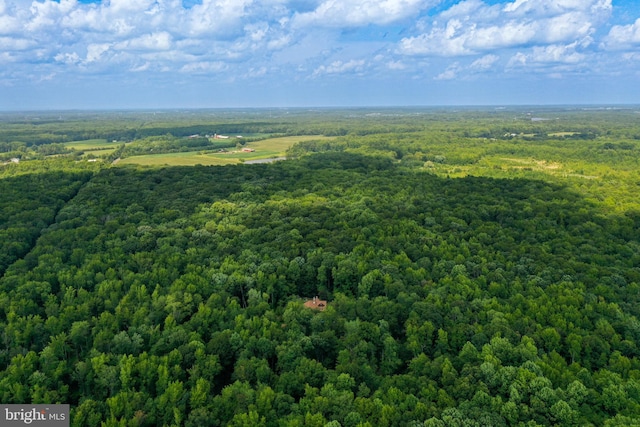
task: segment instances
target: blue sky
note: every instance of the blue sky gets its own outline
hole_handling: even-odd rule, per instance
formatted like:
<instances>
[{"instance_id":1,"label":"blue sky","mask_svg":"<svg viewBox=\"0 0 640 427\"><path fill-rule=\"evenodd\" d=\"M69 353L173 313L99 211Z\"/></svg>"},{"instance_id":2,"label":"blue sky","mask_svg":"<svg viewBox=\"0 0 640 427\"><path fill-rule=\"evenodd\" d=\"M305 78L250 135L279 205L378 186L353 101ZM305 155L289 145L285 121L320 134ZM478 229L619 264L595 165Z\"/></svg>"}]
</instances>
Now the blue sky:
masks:
<instances>
[{"instance_id":1,"label":"blue sky","mask_svg":"<svg viewBox=\"0 0 640 427\"><path fill-rule=\"evenodd\" d=\"M640 104L640 5L634 0L465 0L58 0L0 0L0 110L56 109L173 108L308 106L475 105L533 104Z\"/></svg>"}]
</instances>

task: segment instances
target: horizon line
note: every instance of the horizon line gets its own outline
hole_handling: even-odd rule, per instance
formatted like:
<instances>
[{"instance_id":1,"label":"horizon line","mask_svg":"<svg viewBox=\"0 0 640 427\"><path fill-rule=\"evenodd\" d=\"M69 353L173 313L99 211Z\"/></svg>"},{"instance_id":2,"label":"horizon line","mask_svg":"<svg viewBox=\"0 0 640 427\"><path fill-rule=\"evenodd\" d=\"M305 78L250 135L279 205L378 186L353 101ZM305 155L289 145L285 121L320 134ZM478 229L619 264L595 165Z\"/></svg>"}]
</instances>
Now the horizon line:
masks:
<instances>
[{"instance_id":1,"label":"horizon line","mask_svg":"<svg viewBox=\"0 0 640 427\"><path fill-rule=\"evenodd\" d=\"M513 108L574 108L607 109L626 109L640 107L640 103L597 103L557 104L553 103L545 104L532 104L525 103L521 104L440 104L374 105L328 105L306 106L302 105L280 106L239 106L217 107L183 107L179 106L173 107L110 107L88 108L45 108L23 109L5 109L0 107L0 114L33 113L68 113L91 112L134 112L197 111L228 111L251 110L341 110L374 109L451 109L462 108L467 109L474 108L499 110Z\"/></svg>"}]
</instances>

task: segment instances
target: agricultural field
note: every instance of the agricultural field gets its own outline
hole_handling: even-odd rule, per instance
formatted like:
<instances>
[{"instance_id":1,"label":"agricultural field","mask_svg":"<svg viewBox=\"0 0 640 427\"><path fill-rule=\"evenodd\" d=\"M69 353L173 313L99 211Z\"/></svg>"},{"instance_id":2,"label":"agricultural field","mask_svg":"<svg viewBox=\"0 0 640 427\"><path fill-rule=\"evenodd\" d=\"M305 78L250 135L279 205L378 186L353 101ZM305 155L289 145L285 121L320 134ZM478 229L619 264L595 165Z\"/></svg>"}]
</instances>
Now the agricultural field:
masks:
<instances>
[{"instance_id":1,"label":"agricultural field","mask_svg":"<svg viewBox=\"0 0 640 427\"><path fill-rule=\"evenodd\" d=\"M105 157L111 154L117 150L120 144L114 141L109 142L103 139L92 139L94 140L75 141L64 143L64 147L71 150L82 153L84 158L96 158Z\"/></svg>"},{"instance_id":2,"label":"agricultural field","mask_svg":"<svg viewBox=\"0 0 640 427\"><path fill-rule=\"evenodd\" d=\"M114 164L120 165L161 166L174 166L217 165L234 164L239 162L240 156L225 155L217 153L211 153L207 154L199 152L181 152L179 153L169 153L133 156L120 159Z\"/></svg>"},{"instance_id":3,"label":"agricultural field","mask_svg":"<svg viewBox=\"0 0 640 427\"><path fill-rule=\"evenodd\" d=\"M206 151L153 154L149 155L139 155L123 158L118 161L118 165L166 166L221 165L240 163L246 161L284 157L286 153L293 145L301 142L330 140L334 138L319 135L286 136L285 137L269 138L247 143L241 147L231 147L222 152L217 151L211 152ZM256 151L246 153L241 150L245 147ZM236 138L230 141L238 141Z\"/></svg>"},{"instance_id":4,"label":"agricultural field","mask_svg":"<svg viewBox=\"0 0 640 427\"><path fill-rule=\"evenodd\" d=\"M75 141L64 143L64 146L71 149L86 151L101 150L109 148L117 148L117 142L109 142L103 139L92 139L94 140Z\"/></svg>"}]
</instances>

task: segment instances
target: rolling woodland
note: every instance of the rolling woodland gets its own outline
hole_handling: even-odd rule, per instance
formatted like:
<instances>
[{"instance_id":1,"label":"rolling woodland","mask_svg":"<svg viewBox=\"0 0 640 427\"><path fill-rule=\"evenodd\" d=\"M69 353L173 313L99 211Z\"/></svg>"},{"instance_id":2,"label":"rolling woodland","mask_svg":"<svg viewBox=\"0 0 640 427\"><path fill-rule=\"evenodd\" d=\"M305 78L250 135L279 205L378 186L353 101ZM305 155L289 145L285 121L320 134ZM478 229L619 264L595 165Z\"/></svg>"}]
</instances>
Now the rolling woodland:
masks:
<instances>
[{"instance_id":1,"label":"rolling woodland","mask_svg":"<svg viewBox=\"0 0 640 427\"><path fill-rule=\"evenodd\" d=\"M498 109L381 109L87 113L3 114L0 118L0 397L1 403L69 403L72 426L429 426L623 426L640 425L640 115L638 109L525 108ZM201 135L215 132L247 135L256 144L275 136L316 135L288 148L286 160L273 163L150 167L114 164L114 160L142 154L220 149L221 144ZM94 153L72 147L75 141L105 140L113 149ZM302 304L316 296L327 303L323 310L308 309Z\"/></svg>"}]
</instances>

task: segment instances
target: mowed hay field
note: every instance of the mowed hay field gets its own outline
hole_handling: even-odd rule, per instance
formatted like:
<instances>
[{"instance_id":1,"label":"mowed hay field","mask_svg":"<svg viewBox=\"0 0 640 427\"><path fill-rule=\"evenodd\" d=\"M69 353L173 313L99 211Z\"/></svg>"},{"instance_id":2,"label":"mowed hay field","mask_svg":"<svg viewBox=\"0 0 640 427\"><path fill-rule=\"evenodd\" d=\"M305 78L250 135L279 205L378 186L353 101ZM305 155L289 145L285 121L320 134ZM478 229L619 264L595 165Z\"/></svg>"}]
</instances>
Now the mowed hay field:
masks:
<instances>
[{"instance_id":1,"label":"mowed hay field","mask_svg":"<svg viewBox=\"0 0 640 427\"><path fill-rule=\"evenodd\" d=\"M116 150L122 143L116 142L109 142L104 139L94 139L88 140L76 141L64 143L65 147L79 151L84 151L85 156L91 154L96 157L109 154Z\"/></svg>"},{"instance_id":2,"label":"mowed hay field","mask_svg":"<svg viewBox=\"0 0 640 427\"><path fill-rule=\"evenodd\" d=\"M287 150L296 143L312 140L326 140L334 138L318 135L303 135L299 136L293 136L273 138L247 143L245 147L254 149L254 152L244 152L232 149L224 153L214 152L204 153L200 151L133 156L124 158L119 161L118 165L134 164L148 166L167 166L220 165L233 164L248 160L252 160L281 157L285 155Z\"/></svg>"}]
</instances>

